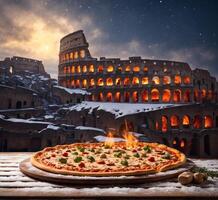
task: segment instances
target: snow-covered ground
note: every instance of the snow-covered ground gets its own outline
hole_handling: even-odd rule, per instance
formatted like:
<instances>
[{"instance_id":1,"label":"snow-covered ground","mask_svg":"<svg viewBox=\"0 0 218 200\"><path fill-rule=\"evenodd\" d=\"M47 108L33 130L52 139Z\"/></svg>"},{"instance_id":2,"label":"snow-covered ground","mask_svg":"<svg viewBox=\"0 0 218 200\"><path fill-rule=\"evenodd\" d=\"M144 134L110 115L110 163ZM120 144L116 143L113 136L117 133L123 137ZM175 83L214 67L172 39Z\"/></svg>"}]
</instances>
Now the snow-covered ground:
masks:
<instances>
[{"instance_id":1,"label":"snow-covered ground","mask_svg":"<svg viewBox=\"0 0 218 200\"><path fill-rule=\"evenodd\" d=\"M78 94L85 95L89 95L90 93L85 90L79 89L72 89L60 86L55 86L53 87L58 88L64 90L70 94Z\"/></svg>"}]
</instances>

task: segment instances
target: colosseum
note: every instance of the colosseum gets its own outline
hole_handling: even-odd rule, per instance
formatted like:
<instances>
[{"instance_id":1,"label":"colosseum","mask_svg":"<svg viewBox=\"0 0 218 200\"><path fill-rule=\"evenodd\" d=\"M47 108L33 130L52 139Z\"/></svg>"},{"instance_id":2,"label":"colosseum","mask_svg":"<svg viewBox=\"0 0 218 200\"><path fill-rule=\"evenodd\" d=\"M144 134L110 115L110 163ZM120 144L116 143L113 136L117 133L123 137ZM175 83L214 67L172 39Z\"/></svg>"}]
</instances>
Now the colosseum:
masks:
<instances>
[{"instance_id":1,"label":"colosseum","mask_svg":"<svg viewBox=\"0 0 218 200\"><path fill-rule=\"evenodd\" d=\"M58 82L61 86L69 88L79 88L88 91L89 95L86 96L86 101L92 103L87 109L87 104L81 109L75 108L70 110L74 114L79 112L80 118L76 119L69 117L70 122L79 125L88 125L101 128L108 130L113 128L118 132L122 132L124 120L128 122L129 130L142 133L152 140L173 146L180 149L189 155L212 156L217 156L218 152L216 145L218 125L217 93L218 85L215 77L212 77L208 71L203 69L192 69L187 63L165 60L159 60L143 59L140 57L129 57L129 59L123 60L116 58L110 58L100 57L100 59L93 58L88 50L89 45L82 30L64 36L60 41L59 70ZM144 106L144 110L139 110L133 114L127 114L120 117L115 116L111 117L107 115L107 110L102 114L97 107L103 107L109 103L111 108L116 105L120 105L124 104L130 107ZM96 123L96 120L88 118L101 118L101 123Z\"/></svg>"}]
</instances>

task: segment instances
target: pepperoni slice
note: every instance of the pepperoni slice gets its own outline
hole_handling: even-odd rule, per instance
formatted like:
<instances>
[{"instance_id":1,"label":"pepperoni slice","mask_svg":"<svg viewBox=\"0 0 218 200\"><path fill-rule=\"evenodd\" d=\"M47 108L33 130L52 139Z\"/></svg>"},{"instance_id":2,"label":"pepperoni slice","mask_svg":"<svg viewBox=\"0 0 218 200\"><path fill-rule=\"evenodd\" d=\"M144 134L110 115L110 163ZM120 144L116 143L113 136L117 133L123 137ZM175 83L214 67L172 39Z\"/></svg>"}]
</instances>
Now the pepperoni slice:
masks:
<instances>
[{"instance_id":1,"label":"pepperoni slice","mask_svg":"<svg viewBox=\"0 0 218 200\"><path fill-rule=\"evenodd\" d=\"M82 162L78 165L80 168L84 168L85 166L86 165Z\"/></svg>"},{"instance_id":2,"label":"pepperoni slice","mask_svg":"<svg viewBox=\"0 0 218 200\"><path fill-rule=\"evenodd\" d=\"M148 161L153 162L155 162L155 158L154 157L150 157L149 156Z\"/></svg>"},{"instance_id":3,"label":"pepperoni slice","mask_svg":"<svg viewBox=\"0 0 218 200\"><path fill-rule=\"evenodd\" d=\"M68 153L66 152L65 151L62 155L66 157L68 157Z\"/></svg>"}]
</instances>

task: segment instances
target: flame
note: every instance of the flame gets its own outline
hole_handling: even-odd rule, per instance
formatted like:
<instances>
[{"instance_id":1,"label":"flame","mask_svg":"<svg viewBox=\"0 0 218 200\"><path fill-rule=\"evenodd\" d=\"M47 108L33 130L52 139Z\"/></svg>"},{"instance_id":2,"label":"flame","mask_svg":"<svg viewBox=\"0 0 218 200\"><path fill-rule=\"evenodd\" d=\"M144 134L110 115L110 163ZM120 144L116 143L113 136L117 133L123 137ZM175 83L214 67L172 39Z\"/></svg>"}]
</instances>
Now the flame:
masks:
<instances>
[{"instance_id":1,"label":"flame","mask_svg":"<svg viewBox=\"0 0 218 200\"><path fill-rule=\"evenodd\" d=\"M181 139L180 146L182 148L186 147L185 146L185 142L182 140Z\"/></svg>"},{"instance_id":2,"label":"flame","mask_svg":"<svg viewBox=\"0 0 218 200\"><path fill-rule=\"evenodd\" d=\"M135 148L137 145L138 141L136 137L131 133L129 131L127 122L125 119L125 124L126 130L125 128L123 136L124 138L126 143L126 147L133 148Z\"/></svg>"},{"instance_id":3,"label":"flame","mask_svg":"<svg viewBox=\"0 0 218 200\"><path fill-rule=\"evenodd\" d=\"M105 141L104 145L107 146L112 147L114 144L115 143L113 135L111 132L109 132Z\"/></svg>"}]
</instances>

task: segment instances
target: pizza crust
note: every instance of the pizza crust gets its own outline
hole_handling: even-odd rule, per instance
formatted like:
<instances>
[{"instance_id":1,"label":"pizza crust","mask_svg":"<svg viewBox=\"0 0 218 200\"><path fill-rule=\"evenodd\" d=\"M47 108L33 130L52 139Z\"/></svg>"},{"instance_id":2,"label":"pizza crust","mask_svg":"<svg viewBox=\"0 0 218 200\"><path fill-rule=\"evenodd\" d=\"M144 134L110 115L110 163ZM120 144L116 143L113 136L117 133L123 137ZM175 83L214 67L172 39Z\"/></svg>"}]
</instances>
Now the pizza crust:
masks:
<instances>
[{"instance_id":1,"label":"pizza crust","mask_svg":"<svg viewBox=\"0 0 218 200\"><path fill-rule=\"evenodd\" d=\"M96 172L85 172L75 171L63 169L59 169L48 166L41 162L39 158L44 153L51 150L56 150L66 148L70 148L78 146L82 146L85 147L90 145L91 144L93 145L93 147L99 146L99 143L93 143L87 144L81 143L73 143L75 144L65 145L58 145L54 147L48 147L41 151L37 152L31 157L31 161L32 165L36 167L45 171L53 173L66 175L83 176L108 176L137 175L143 175L156 173L165 171L176 168L182 165L186 162L186 158L184 154L175 149L169 147L165 145L156 143L143 143L144 145L148 145L154 148L158 147L159 148L164 149L170 152L172 152L178 157L178 161L173 163L170 163L159 168L155 169L147 168L149 169L140 169L124 171L118 171L100 172L102 171Z\"/></svg>"}]
</instances>

